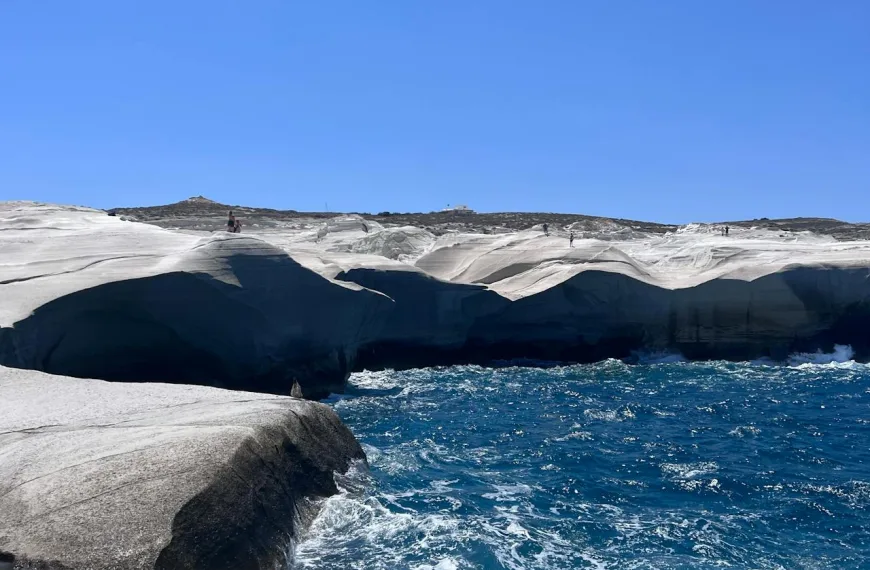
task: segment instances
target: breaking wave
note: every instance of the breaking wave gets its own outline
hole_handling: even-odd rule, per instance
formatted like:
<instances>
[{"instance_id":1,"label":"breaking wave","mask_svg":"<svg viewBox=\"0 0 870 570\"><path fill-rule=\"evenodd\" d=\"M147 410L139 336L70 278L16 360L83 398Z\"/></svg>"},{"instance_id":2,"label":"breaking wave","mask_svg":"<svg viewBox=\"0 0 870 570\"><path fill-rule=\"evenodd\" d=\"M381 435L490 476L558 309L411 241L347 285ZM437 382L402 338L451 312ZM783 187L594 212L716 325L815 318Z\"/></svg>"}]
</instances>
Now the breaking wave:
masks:
<instances>
[{"instance_id":1,"label":"breaking wave","mask_svg":"<svg viewBox=\"0 0 870 570\"><path fill-rule=\"evenodd\" d=\"M797 366L807 364L844 364L852 362L854 357L854 351L850 345L835 345L833 352L828 353L818 350L813 353L799 353L793 354L788 357L788 363L792 366Z\"/></svg>"}]
</instances>

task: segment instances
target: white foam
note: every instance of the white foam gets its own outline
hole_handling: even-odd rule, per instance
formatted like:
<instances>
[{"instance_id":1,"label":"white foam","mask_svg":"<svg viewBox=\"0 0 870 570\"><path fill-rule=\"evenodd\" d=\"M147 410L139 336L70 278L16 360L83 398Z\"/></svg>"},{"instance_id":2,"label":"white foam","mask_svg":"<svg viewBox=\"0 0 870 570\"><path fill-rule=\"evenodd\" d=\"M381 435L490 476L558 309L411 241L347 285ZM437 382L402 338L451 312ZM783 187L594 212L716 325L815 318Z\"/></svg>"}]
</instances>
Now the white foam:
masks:
<instances>
[{"instance_id":1,"label":"white foam","mask_svg":"<svg viewBox=\"0 0 870 570\"><path fill-rule=\"evenodd\" d=\"M665 352L637 352L633 354L637 361L638 364L653 365L660 364L669 364L686 362L685 358L682 354Z\"/></svg>"},{"instance_id":2,"label":"white foam","mask_svg":"<svg viewBox=\"0 0 870 570\"><path fill-rule=\"evenodd\" d=\"M696 479L700 477L714 473L718 470L718 465L714 462L697 462L693 463L665 463L661 464L660 468L664 474L668 475L677 480L687 480Z\"/></svg>"},{"instance_id":3,"label":"white foam","mask_svg":"<svg viewBox=\"0 0 870 570\"><path fill-rule=\"evenodd\" d=\"M451 536L459 530L460 520L449 515L439 514L422 515L412 512L394 512L387 508L376 497L368 497L359 491L340 487L340 493L325 500L320 511L295 551L294 568L319 568L324 565L323 552L341 559L356 559L379 560L380 564L371 568L392 568L391 557L398 562L404 553L391 551L390 543L404 536L414 537L416 541L407 548L418 554L425 551L435 543ZM428 567L443 569L459 567L456 559L443 559Z\"/></svg>"},{"instance_id":4,"label":"white foam","mask_svg":"<svg viewBox=\"0 0 870 570\"><path fill-rule=\"evenodd\" d=\"M635 419L636 416L629 406L625 406L616 410L587 409L583 412L585 417L591 420L597 420L611 422L621 422L627 419Z\"/></svg>"},{"instance_id":5,"label":"white foam","mask_svg":"<svg viewBox=\"0 0 870 570\"><path fill-rule=\"evenodd\" d=\"M528 539L530 535L529 531L516 521L512 521L507 527L506 532L513 535Z\"/></svg>"},{"instance_id":6,"label":"white foam","mask_svg":"<svg viewBox=\"0 0 870 570\"><path fill-rule=\"evenodd\" d=\"M790 366L798 366L807 364L811 365L840 364L850 363L854 357L854 351L850 345L835 345L833 352L827 353L818 350L813 353L796 353L789 356L787 361Z\"/></svg>"},{"instance_id":7,"label":"white foam","mask_svg":"<svg viewBox=\"0 0 870 570\"><path fill-rule=\"evenodd\" d=\"M349 383L356 387L368 389L389 389L398 387L400 384L400 376L396 374L394 370L384 370L382 371L364 371L355 373L350 376Z\"/></svg>"},{"instance_id":8,"label":"white foam","mask_svg":"<svg viewBox=\"0 0 870 570\"><path fill-rule=\"evenodd\" d=\"M739 426L729 431L729 435L740 438L751 437L759 435L762 431L760 429L751 425L746 426Z\"/></svg>"},{"instance_id":9,"label":"white foam","mask_svg":"<svg viewBox=\"0 0 870 570\"><path fill-rule=\"evenodd\" d=\"M523 484L519 484L515 485L493 485L496 491L492 493L483 494L481 497L501 502L502 501L511 501L520 496L526 496L531 494L532 490L530 486Z\"/></svg>"},{"instance_id":10,"label":"white foam","mask_svg":"<svg viewBox=\"0 0 870 570\"><path fill-rule=\"evenodd\" d=\"M417 570L458 570L459 566L455 559L447 557L441 560L436 564L434 566L429 564L424 564L413 567Z\"/></svg>"},{"instance_id":11,"label":"white foam","mask_svg":"<svg viewBox=\"0 0 870 570\"><path fill-rule=\"evenodd\" d=\"M593 434L588 431L572 431L564 436L557 437L552 441L563 442L568 441L574 439L585 441L590 441L594 439Z\"/></svg>"}]
</instances>

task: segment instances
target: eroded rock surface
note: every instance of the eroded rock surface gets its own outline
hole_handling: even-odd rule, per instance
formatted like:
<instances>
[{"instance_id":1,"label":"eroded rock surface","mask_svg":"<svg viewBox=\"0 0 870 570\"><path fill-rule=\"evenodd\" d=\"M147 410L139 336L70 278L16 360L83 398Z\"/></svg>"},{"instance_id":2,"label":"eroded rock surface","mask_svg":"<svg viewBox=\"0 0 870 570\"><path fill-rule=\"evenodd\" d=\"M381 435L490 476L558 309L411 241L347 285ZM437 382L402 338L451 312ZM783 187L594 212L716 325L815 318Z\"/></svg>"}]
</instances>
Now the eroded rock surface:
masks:
<instances>
[{"instance_id":1,"label":"eroded rock surface","mask_svg":"<svg viewBox=\"0 0 870 570\"><path fill-rule=\"evenodd\" d=\"M472 228L475 233L423 229L387 223L391 215L373 221L357 214L328 218L269 211L245 225L241 235L222 232L222 206L194 201L156 221L187 229L166 229L83 208L22 203L0 204L0 248L0 363L68 375L119 380L187 382L287 394L296 379L306 397L316 398L340 391L349 372L363 368L406 367L526 358L578 362L625 356L644 350L680 352L689 358L782 358L789 353L851 343L860 359L870 358L870 319L870 243L780 227L735 225L725 237L717 226L699 224L677 227L580 217L551 218L547 236L541 224L516 232L506 227ZM244 224L247 209L236 209Z\"/></svg>"},{"instance_id":2,"label":"eroded rock surface","mask_svg":"<svg viewBox=\"0 0 870 570\"><path fill-rule=\"evenodd\" d=\"M333 473L347 470L353 461L364 461L364 455L356 440L328 406L298 399L201 387L160 384L126 384L52 376L38 372L0 367L0 562L14 562L16 568L71 569L252 569L285 567L295 537L314 513L311 499L336 493Z\"/></svg>"},{"instance_id":3,"label":"eroded rock surface","mask_svg":"<svg viewBox=\"0 0 870 570\"><path fill-rule=\"evenodd\" d=\"M564 230L520 232L501 236L457 235L444 238L415 264L418 268L453 283L479 283L513 301L502 310L479 319L470 331L469 344L487 358L533 358L549 360L591 361L609 357L625 357L642 350L679 352L690 358L705 359L721 358L742 360L763 357L782 359L792 352L834 347L834 343L851 344L860 358L870 358L870 340L865 332L870 324L870 242L840 242L829 237L806 233L785 236L762 229L733 229L728 237L719 234L717 228L694 226L673 233L623 241L610 239L577 239L571 247Z\"/></svg>"},{"instance_id":4,"label":"eroded rock surface","mask_svg":"<svg viewBox=\"0 0 870 570\"><path fill-rule=\"evenodd\" d=\"M116 380L197 383L239 389L288 394L295 378L309 397L321 397L340 390L353 367L356 349L377 335L391 300L380 293L327 278L299 264L284 251L256 237L219 232L206 236L184 234L126 221L91 210L29 204L4 204L0 209L4 231L0 233L0 243L4 253L0 270L0 339L0 364L66 375Z\"/></svg>"}]
</instances>

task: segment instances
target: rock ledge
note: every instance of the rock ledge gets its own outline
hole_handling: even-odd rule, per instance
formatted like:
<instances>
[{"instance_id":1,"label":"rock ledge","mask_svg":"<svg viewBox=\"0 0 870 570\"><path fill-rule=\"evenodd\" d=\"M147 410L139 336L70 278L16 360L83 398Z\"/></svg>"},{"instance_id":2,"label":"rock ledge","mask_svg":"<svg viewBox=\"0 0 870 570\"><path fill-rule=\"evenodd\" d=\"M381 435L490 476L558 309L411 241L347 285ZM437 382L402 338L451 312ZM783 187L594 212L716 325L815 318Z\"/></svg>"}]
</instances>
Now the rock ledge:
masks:
<instances>
[{"instance_id":1,"label":"rock ledge","mask_svg":"<svg viewBox=\"0 0 870 570\"><path fill-rule=\"evenodd\" d=\"M312 499L336 493L333 473L346 471L354 460L366 461L358 442L328 406L292 398L222 390L214 388L159 384L126 384L52 376L38 372L0 367L0 567L55 569L250 569L285 567L301 526L308 522L316 509Z\"/></svg>"}]
</instances>

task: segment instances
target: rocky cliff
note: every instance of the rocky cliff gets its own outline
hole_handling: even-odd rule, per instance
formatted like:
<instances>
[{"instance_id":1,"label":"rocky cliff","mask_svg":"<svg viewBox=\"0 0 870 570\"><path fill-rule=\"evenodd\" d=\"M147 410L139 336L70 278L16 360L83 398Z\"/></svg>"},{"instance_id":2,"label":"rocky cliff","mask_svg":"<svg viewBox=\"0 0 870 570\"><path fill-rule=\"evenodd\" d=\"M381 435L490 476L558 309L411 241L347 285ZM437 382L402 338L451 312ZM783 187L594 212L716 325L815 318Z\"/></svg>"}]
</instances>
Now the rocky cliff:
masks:
<instances>
[{"instance_id":1,"label":"rocky cliff","mask_svg":"<svg viewBox=\"0 0 870 570\"><path fill-rule=\"evenodd\" d=\"M257 238L221 233L206 237L183 234L123 221L85 210L44 206L6 207L2 237L4 257L0 278L0 364L66 375L114 380L194 383L275 393L288 393L295 378L308 397L321 397L340 389L353 367L357 348L374 340L393 301L384 295L352 284L327 279L294 261L287 253Z\"/></svg>"},{"instance_id":2,"label":"rocky cliff","mask_svg":"<svg viewBox=\"0 0 870 570\"><path fill-rule=\"evenodd\" d=\"M354 216L322 222L299 219L245 234L163 229L87 209L10 202L0 207L4 257L0 272L0 364L61 374L117 380L195 383L284 394L296 378L307 398L340 391L349 372L364 368L407 367L526 358L576 362L626 356L645 350L680 352L690 358L783 358L790 352L851 344L860 358L870 357L866 331L870 321L870 242L844 241L813 233L737 227L726 238L714 227L694 225L662 233L612 224L572 226L488 234L452 232L439 236L405 227L386 228Z\"/></svg>"}]
</instances>

